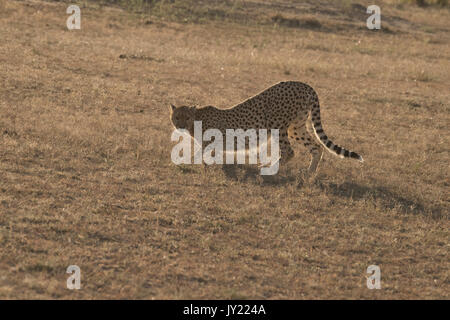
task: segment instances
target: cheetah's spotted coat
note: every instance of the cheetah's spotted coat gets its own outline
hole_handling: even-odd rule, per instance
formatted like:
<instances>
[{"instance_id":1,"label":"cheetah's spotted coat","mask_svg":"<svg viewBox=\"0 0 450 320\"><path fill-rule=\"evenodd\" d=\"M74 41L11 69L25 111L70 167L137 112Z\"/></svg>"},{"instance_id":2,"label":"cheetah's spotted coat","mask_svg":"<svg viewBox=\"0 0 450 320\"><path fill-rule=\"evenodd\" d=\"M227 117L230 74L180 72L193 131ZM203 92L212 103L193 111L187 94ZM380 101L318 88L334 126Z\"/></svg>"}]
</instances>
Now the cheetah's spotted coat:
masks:
<instances>
[{"instance_id":1,"label":"cheetah's spotted coat","mask_svg":"<svg viewBox=\"0 0 450 320\"><path fill-rule=\"evenodd\" d=\"M356 153L343 148L333 143L324 132L321 122L319 102L316 92L309 85L299 82L291 81L287 82L281 82L270 87L258 94L233 107L226 109L220 109L210 106L200 108L183 106L179 107L171 106L171 120L174 126L179 129L187 129L193 137L194 121L202 121L202 127L203 131L214 128L219 129L224 135L226 129L269 129L279 129L280 163L285 163L293 157L294 153L290 142L301 142L309 151L312 157L308 171L309 175L314 174L322 157L324 147L332 153L343 158L352 158L363 162L362 157ZM310 118L314 134L307 131L306 124Z\"/></svg>"}]
</instances>

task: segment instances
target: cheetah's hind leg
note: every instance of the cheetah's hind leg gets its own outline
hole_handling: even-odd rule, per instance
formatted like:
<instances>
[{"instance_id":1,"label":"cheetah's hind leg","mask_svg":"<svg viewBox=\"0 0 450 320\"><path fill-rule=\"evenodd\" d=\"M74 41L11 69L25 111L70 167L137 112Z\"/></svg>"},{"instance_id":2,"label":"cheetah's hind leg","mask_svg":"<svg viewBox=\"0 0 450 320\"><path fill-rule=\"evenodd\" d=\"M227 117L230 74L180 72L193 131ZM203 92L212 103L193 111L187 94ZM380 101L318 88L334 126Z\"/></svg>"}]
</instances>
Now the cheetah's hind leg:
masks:
<instances>
[{"instance_id":1,"label":"cheetah's hind leg","mask_svg":"<svg viewBox=\"0 0 450 320\"><path fill-rule=\"evenodd\" d=\"M293 123L292 123L288 130L288 134L290 139L296 142L301 143L307 148L311 156L310 165L305 173L299 172L297 178L297 182L299 186L304 182L311 183L314 179L316 175L318 166L322 158L323 152L323 147L318 143L313 135L309 131L306 127L306 119L298 119Z\"/></svg>"}]
</instances>

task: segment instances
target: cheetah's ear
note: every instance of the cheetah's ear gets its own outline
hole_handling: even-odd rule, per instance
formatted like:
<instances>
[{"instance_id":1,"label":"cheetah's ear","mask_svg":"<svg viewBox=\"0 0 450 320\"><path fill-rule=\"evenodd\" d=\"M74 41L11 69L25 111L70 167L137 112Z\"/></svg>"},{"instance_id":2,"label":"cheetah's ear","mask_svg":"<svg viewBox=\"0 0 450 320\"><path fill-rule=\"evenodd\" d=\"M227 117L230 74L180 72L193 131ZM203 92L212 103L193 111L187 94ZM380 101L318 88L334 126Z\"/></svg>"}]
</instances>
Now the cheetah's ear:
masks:
<instances>
[{"instance_id":1,"label":"cheetah's ear","mask_svg":"<svg viewBox=\"0 0 450 320\"><path fill-rule=\"evenodd\" d=\"M176 108L176 106L172 104L171 104L169 108L169 109L172 113Z\"/></svg>"}]
</instances>

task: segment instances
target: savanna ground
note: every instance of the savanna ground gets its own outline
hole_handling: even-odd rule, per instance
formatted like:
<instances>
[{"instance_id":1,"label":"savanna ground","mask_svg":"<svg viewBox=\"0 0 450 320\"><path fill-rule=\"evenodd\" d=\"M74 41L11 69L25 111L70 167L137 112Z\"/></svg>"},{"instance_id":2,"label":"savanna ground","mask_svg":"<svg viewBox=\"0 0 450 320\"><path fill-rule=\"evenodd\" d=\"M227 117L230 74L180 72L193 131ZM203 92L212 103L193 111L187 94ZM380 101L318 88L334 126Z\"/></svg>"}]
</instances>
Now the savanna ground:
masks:
<instances>
[{"instance_id":1,"label":"savanna ground","mask_svg":"<svg viewBox=\"0 0 450 320\"><path fill-rule=\"evenodd\" d=\"M376 2L381 7L382 30L370 31L366 27L368 1L198 1L105 3L84 1L78 3L81 8L81 30L66 30L68 2L0 0L0 299L122 299L250 298L273 299L449 299L449 151L450 15L448 7L430 6L423 8L407 3ZM310 84L319 94L325 131L333 141L363 155L364 165L325 154L315 183L296 188L295 173L308 165L309 157L302 149L296 159L270 183L260 184L255 170L240 167L235 173L217 167L177 166L170 161L172 127L169 120L168 104L193 104L229 107L281 80L298 80ZM381 267L381 291L366 288L366 268L373 264ZM81 290L66 289L66 267L77 264L81 269Z\"/></svg>"}]
</instances>

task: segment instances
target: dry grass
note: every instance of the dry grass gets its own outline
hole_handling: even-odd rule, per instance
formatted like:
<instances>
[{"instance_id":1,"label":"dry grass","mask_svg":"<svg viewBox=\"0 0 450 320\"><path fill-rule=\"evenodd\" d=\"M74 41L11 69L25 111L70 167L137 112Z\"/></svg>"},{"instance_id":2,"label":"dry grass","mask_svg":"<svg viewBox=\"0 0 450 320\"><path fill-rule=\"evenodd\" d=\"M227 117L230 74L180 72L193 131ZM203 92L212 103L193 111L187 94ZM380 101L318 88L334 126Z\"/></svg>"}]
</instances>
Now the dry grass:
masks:
<instances>
[{"instance_id":1,"label":"dry grass","mask_svg":"<svg viewBox=\"0 0 450 320\"><path fill-rule=\"evenodd\" d=\"M65 27L67 3L0 0L0 254L0 298L88 298L115 298L158 299L188 298L351 299L449 298L449 103L450 61L449 10L382 4L382 31L373 33L365 28L364 5L339 4L319 5L308 2L271 1L229 2L238 18L226 19L192 18L202 23L178 22L169 14L134 13L96 3L82 5L82 30L69 32ZM303 153L272 184L260 185L251 169L239 169L237 174L211 166L206 174L198 166L174 166L170 160L170 133L168 103L230 106L276 82L292 78L311 84L320 95L325 132L336 142L361 153L366 161L363 166L325 154L316 184L297 189L293 182L296 170L308 166L308 156ZM66 268L73 263L82 268L82 290L66 290ZM367 290L365 270L371 263L381 266L382 290ZM239 23L239 16L250 14L260 18Z\"/></svg>"}]
</instances>

